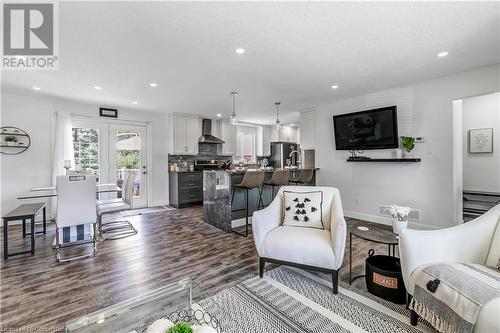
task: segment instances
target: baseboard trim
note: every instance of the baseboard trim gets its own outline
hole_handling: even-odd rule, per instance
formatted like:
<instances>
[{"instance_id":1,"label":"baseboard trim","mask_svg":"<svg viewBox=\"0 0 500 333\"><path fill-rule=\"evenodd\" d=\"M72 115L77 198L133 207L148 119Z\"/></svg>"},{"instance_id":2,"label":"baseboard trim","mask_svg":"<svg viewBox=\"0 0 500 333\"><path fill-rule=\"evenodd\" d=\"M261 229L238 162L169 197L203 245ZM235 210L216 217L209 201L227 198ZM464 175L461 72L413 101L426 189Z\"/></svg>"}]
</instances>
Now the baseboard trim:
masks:
<instances>
[{"instance_id":1,"label":"baseboard trim","mask_svg":"<svg viewBox=\"0 0 500 333\"><path fill-rule=\"evenodd\" d=\"M386 225L391 225L392 227L392 222L391 218L375 215L357 212L346 210L344 210L344 215L347 217L353 218L370 222ZM441 229L437 227L416 221L409 221L409 227L416 229L433 230Z\"/></svg>"}]
</instances>

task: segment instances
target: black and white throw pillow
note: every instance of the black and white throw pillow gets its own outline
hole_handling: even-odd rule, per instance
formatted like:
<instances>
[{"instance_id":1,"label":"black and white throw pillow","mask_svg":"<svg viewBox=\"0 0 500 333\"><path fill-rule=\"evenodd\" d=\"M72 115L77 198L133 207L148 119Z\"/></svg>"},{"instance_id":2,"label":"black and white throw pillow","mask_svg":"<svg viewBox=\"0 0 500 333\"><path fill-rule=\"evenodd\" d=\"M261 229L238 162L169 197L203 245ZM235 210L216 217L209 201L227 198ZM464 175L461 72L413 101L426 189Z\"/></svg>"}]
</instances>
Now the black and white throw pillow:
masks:
<instances>
[{"instance_id":1,"label":"black and white throw pillow","mask_svg":"<svg viewBox=\"0 0 500 333\"><path fill-rule=\"evenodd\" d=\"M314 228L325 229L322 220L322 205L323 195L322 191L301 192L283 191L284 199L284 212L283 225L288 226L309 227Z\"/></svg>"}]
</instances>

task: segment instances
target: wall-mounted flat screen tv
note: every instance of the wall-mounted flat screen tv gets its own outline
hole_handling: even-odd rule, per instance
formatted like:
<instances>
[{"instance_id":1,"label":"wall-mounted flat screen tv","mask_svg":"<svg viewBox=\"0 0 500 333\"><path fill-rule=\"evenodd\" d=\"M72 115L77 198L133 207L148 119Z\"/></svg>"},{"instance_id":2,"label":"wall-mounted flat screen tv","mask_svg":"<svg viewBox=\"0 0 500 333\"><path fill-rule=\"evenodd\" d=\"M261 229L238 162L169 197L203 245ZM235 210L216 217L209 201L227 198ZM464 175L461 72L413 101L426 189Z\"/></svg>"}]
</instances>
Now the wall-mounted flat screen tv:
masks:
<instances>
[{"instance_id":1,"label":"wall-mounted flat screen tv","mask_svg":"<svg viewBox=\"0 0 500 333\"><path fill-rule=\"evenodd\" d=\"M379 149L398 148L399 141L398 137L397 114L397 107L395 106L381 108L340 115L333 116L336 150L360 150Z\"/></svg>"}]
</instances>

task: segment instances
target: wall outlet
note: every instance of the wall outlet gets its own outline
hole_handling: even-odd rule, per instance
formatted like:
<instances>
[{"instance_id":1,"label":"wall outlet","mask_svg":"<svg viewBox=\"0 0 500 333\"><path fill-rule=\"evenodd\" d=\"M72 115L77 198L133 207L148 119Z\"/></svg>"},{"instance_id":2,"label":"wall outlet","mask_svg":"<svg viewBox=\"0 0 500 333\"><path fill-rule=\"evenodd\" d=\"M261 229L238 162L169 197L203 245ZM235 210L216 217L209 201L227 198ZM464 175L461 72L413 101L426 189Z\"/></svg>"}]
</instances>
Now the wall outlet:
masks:
<instances>
[{"instance_id":1,"label":"wall outlet","mask_svg":"<svg viewBox=\"0 0 500 333\"><path fill-rule=\"evenodd\" d=\"M425 138L422 136L418 136L420 137L415 137L415 143L423 143L425 142Z\"/></svg>"}]
</instances>

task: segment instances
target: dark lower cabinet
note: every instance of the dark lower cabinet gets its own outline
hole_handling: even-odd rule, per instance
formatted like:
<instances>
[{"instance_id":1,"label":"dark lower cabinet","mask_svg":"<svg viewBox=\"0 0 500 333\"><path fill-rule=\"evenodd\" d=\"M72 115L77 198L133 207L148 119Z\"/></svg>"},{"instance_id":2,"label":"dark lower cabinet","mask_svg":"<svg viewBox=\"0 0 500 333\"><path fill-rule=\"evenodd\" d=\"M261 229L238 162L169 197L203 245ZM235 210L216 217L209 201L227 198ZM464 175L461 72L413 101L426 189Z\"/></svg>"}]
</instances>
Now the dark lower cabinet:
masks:
<instances>
[{"instance_id":1,"label":"dark lower cabinet","mask_svg":"<svg viewBox=\"0 0 500 333\"><path fill-rule=\"evenodd\" d=\"M169 172L169 201L171 206L178 208L187 207L203 203L203 175L201 171L195 171L193 172Z\"/></svg>"}]
</instances>

